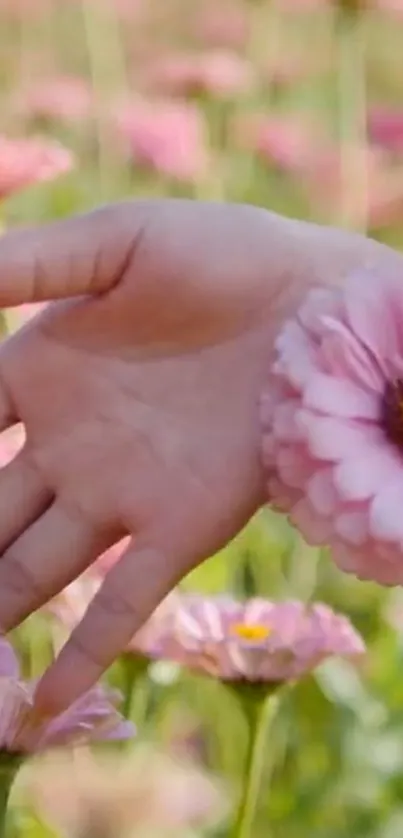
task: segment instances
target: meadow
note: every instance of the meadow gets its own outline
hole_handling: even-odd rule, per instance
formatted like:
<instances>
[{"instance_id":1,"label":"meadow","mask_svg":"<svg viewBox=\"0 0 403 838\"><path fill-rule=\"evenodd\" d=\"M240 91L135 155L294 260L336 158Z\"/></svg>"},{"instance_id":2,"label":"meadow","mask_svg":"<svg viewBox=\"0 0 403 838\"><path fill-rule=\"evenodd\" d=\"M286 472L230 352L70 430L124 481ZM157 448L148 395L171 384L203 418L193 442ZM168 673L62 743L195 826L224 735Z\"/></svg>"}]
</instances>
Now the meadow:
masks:
<instances>
[{"instance_id":1,"label":"meadow","mask_svg":"<svg viewBox=\"0 0 403 838\"><path fill-rule=\"evenodd\" d=\"M165 196L252 203L285 215L364 232L399 249L403 244L403 3L393 0L195 0L0 0L0 222L4 230L65 217L110 201ZM136 724L137 734L127 742L93 747L106 761L103 776L87 751L68 745L59 752L28 756L12 791L9 813L2 834L24 838L122 838L141 835L226 838L400 838L403 830L403 596L397 588L388 589L342 574L325 550L309 547L282 517L267 508L234 541L185 579L180 590L216 604L216 595L323 603L349 619L367 647L358 660L330 655L320 665L274 693L269 724L260 730L260 751L251 767L250 736L254 721L254 687L235 689L216 674L197 671L162 652L147 653L135 643L114 665L104 681L122 691L121 712ZM86 602L99 569L14 632L12 639L25 679L38 677ZM34 312L25 307L5 313L4 332L13 330ZM8 718L6 672L0 680L0 735ZM252 769L254 776L246 816L238 807ZM9 770L7 744L0 751L0 783Z\"/></svg>"}]
</instances>

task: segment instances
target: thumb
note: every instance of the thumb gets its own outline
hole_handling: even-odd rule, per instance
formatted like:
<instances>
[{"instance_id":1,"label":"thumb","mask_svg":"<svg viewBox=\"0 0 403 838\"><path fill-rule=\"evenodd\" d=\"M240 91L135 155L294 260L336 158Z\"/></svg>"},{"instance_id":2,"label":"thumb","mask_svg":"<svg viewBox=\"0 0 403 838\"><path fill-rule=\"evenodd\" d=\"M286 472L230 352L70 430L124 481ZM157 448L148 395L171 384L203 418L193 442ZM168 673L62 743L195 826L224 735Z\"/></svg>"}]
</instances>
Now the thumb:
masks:
<instances>
[{"instance_id":1,"label":"thumb","mask_svg":"<svg viewBox=\"0 0 403 838\"><path fill-rule=\"evenodd\" d=\"M120 279L133 256L147 221L151 206L149 202L132 202L106 206L90 213L51 223L40 227L13 231L0 237L0 307L11 307L25 303L38 302L105 292L114 286Z\"/></svg>"}]
</instances>

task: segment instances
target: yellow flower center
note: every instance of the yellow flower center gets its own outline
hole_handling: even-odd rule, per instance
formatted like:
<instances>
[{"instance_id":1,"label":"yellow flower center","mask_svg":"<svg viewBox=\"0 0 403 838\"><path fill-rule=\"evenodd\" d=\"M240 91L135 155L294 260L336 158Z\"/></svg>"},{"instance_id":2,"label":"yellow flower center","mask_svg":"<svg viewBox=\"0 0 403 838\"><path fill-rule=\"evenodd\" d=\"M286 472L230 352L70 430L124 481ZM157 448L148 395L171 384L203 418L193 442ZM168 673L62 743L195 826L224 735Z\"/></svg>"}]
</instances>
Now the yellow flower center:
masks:
<instances>
[{"instance_id":1,"label":"yellow flower center","mask_svg":"<svg viewBox=\"0 0 403 838\"><path fill-rule=\"evenodd\" d=\"M262 624L256 624L236 623L231 626L231 633L242 640L253 643L254 642L261 642L267 639L271 633L270 627Z\"/></svg>"}]
</instances>

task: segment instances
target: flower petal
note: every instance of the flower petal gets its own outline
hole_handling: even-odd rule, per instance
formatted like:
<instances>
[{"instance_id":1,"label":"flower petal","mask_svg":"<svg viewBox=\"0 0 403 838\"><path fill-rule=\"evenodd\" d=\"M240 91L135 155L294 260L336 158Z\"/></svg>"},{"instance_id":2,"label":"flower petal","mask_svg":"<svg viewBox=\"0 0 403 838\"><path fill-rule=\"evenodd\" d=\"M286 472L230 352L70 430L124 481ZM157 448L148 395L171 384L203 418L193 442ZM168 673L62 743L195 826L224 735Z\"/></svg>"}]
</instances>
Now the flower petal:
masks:
<instances>
[{"instance_id":1,"label":"flower petal","mask_svg":"<svg viewBox=\"0 0 403 838\"><path fill-rule=\"evenodd\" d=\"M0 638L0 677L8 677L18 679L20 672L19 662L15 653L10 643L5 638Z\"/></svg>"},{"instance_id":2,"label":"flower petal","mask_svg":"<svg viewBox=\"0 0 403 838\"><path fill-rule=\"evenodd\" d=\"M331 533L331 521L318 515L308 500L302 499L294 507L290 515L290 520L300 531L308 544L314 546L326 543Z\"/></svg>"},{"instance_id":3,"label":"flower petal","mask_svg":"<svg viewBox=\"0 0 403 838\"><path fill-rule=\"evenodd\" d=\"M370 512L370 528L372 533L376 538L394 541L399 541L403 540L403 478L393 484L382 488L372 501Z\"/></svg>"},{"instance_id":4,"label":"flower petal","mask_svg":"<svg viewBox=\"0 0 403 838\"><path fill-rule=\"evenodd\" d=\"M335 487L332 468L328 468L317 471L310 479L306 486L307 495L313 507L322 515L327 516L332 514L335 510L340 499Z\"/></svg>"},{"instance_id":5,"label":"flower petal","mask_svg":"<svg viewBox=\"0 0 403 838\"><path fill-rule=\"evenodd\" d=\"M321 350L324 368L333 374L350 379L366 389L370 389L379 394L383 389L385 376L378 364L365 347L361 345L356 338L343 323L330 319L326 319L327 333L322 342Z\"/></svg>"},{"instance_id":6,"label":"flower petal","mask_svg":"<svg viewBox=\"0 0 403 838\"><path fill-rule=\"evenodd\" d=\"M282 446L277 450L276 459L276 463L281 480L288 486L298 489L304 485L310 477L315 466L315 462L307 450L305 446L291 445L293 446Z\"/></svg>"},{"instance_id":7,"label":"flower petal","mask_svg":"<svg viewBox=\"0 0 403 838\"><path fill-rule=\"evenodd\" d=\"M366 541L369 535L369 523L367 511L346 511L337 517L335 521L335 530L348 544L352 544L358 546L363 545Z\"/></svg>"},{"instance_id":8,"label":"flower petal","mask_svg":"<svg viewBox=\"0 0 403 838\"><path fill-rule=\"evenodd\" d=\"M365 500L375 494L381 485L390 485L395 482L403 472L403 464L399 456L390 446L382 445L375 448L371 451L359 456L344 460L335 467L334 474L335 485L345 499L351 501Z\"/></svg>"},{"instance_id":9,"label":"flower petal","mask_svg":"<svg viewBox=\"0 0 403 838\"><path fill-rule=\"evenodd\" d=\"M345 301L347 314L350 325L363 344L376 356L378 361L382 364L383 359L395 355L398 349L396 330L393 311L393 303L388 292L388 286L385 281L381 282L377 277L368 272L357 272L357 274L350 277L346 287Z\"/></svg>"},{"instance_id":10,"label":"flower petal","mask_svg":"<svg viewBox=\"0 0 403 838\"><path fill-rule=\"evenodd\" d=\"M296 420L300 427L304 429L309 449L313 456L323 460L335 461L354 456L361 452L370 454L372 446L377 444L382 438L381 431L376 427L362 422L342 419L337 417L321 416L307 410L301 410L297 415Z\"/></svg>"},{"instance_id":11,"label":"flower petal","mask_svg":"<svg viewBox=\"0 0 403 838\"><path fill-rule=\"evenodd\" d=\"M316 373L310 380L303 394L303 402L306 407L338 417L372 419L378 419L380 410L379 401L373 393L369 393L360 388L346 378L338 378L322 373Z\"/></svg>"}]
</instances>

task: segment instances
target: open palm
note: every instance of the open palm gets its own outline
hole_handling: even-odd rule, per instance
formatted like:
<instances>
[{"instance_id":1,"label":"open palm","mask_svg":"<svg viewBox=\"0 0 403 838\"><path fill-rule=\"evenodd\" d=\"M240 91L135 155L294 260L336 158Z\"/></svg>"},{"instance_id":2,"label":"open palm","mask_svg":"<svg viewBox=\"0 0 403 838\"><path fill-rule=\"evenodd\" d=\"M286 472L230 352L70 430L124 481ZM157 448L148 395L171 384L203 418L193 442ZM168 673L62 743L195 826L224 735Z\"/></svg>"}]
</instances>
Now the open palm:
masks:
<instances>
[{"instance_id":1,"label":"open palm","mask_svg":"<svg viewBox=\"0 0 403 838\"><path fill-rule=\"evenodd\" d=\"M56 297L72 297L52 304L1 347L2 425L22 420L27 440L19 455L0 472L0 550L0 609L2 629L8 630L71 581L105 549L126 534L133 535L128 550L110 572L85 617L43 683L44 699L59 710L97 678L177 580L234 536L265 499L259 452L258 400L269 371L274 336L285 317L292 312L311 283L339 281L358 262L380 260L393 267L401 257L367 241L278 219L259 209L174 202L117 206L43 230L11 234L0 246L0 302L9 303Z\"/></svg>"}]
</instances>

